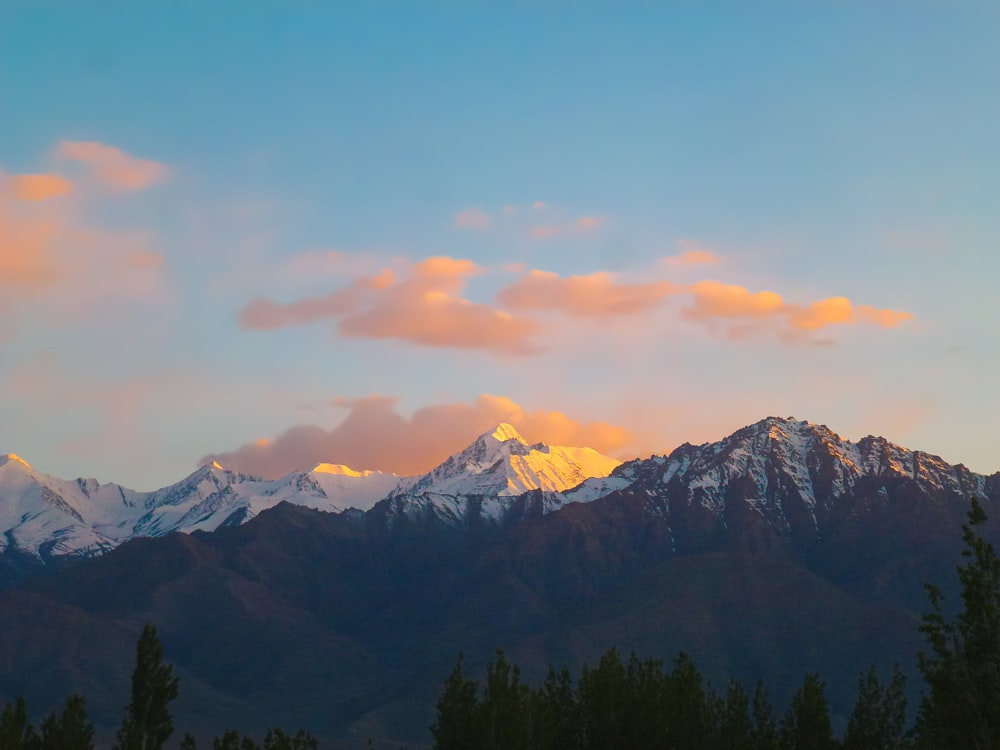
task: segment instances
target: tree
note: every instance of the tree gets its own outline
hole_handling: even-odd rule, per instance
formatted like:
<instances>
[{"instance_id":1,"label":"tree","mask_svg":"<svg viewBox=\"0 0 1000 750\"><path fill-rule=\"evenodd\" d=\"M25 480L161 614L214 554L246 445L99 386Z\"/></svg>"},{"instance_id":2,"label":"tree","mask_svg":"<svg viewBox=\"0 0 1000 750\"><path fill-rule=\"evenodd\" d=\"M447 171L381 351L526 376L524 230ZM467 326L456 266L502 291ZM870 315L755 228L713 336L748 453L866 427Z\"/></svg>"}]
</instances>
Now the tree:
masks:
<instances>
[{"instance_id":1,"label":"tree","mask_svg":"<svg viewBox=\"0 0 1000 750\"><path fill-rule=\"evenodd\" d=\"M169 703L177 697L179 679L173 676L173 667L163 661L163 650L154 625L147 623L137 643L136 652L136 666L132 676L131 700L121 727L117 735L117 750L160 750L173 732L172 718L169 709Z\"/></svg>"},{"instance_id":2,"label":"tree","mask_svg":"<svg viewBox=\"0 0 1000 750\"><path fill-rule=\"evenodd\" d=\"M907 747L905 736L906 707L905 690L905 677L896 665L891 681L885 688L878 681L874 667L870 668L867 674L859 677L857 701L848 722L844 743L845 750L900 750Z\"/></svg>"},{"instance_id":3,"label":"tree","mask_svg":"<svg viewBox=\"0 0 1000 750\"><path fill-rule=\"evenodd\" d=\"M0 749L5 750L35 750L38 746L38 737L28 720L25 699L20 695L14 705L6 703L3 711L0 715Z\"/></svg>"},{"instance_id":4,"label":"tree","mask_svg":"<svg viewBox=\"0 0 1000 750\"><path fill-rule=\"evenodd\" d=\"M196 750L196 741L194 737L189 733L185 733L180 744L179 750Z\"/></svg>"},{"instance_id":5,"label":"tree","mask_svg":"<svg viewBox=\"0 0 1000 750\"><path fill-rule=\"evenodd\" d=\"M752 728L750 734L750 747L754 750L778 750L780 743L779 735L767 689L762 680L758 680L755 688L752 705Z\"/></svg>"},{"instance_id":6,"label":"tree","mask_svg":"<svg viewBox=\"0 0 1000 750\"><path fill-rule=\"evenodd\" d=\"M318 750L318 741L312 735L302 729L298 730L294 736L287 734L278 727L266 733L263 744L263 750Z\"/></svg>"},{"instance_id":7,"label":"tree","mask_svg":"<svg viewBox=\"0 0 1000 750\"><path fill-rule=\"evenodd\" d=\"M978 530L988 518L977 498L972 497L967 521L962 528L965 547L961 554L968 562L957 569L961 590L962 609L954 620L947 620L942 608L943 596L938 587L926 584L932 612L925 614L920 629L927 639L931 652L919 654L919 667L929 688L920 706L917 725L918 744L922 747L937 747L995 748L1000 740L1000 559L993 547L979 535Z\"/></svg>"},{"instance_id":8,"label":"tree","mask_svg":"<svg viewBox=\"0 0 1000 750\"><path fill-rule=\"evenodd\" d=\"M94 728L87 715L85 698L81 695L72 693L66 700L61 716L57 717L55 713L50 714L41 724L41 750L93 750L94 746L93 740Z\"/></svg>"},{"instance_id":9,"label":"tree","mask_svg":"<svg viewBox=\"0 0 1000 750\"><path fill-rule=\"evenodd\" d=\"M781 723L780 731L782 747L792 750L827 750L834 747L834 743L827 702L824 693L825 685L817 674L808 674L793 698L791 705Z\"/></svg>"},{"instance_id":10,"label":"tree","mask_svg":"<svg viewBox=\"0 0 1000 750\"><path fill-rule=\"evenodd\" d=\"M464 668L464 657L460 653L455 667L446 680L443 691L437 702L437 721L431 728L435 750L461 750L477 746L478 737L477 733L478 703L477 697L478 683L469 678Z\"/></svg>"}]
</instances>

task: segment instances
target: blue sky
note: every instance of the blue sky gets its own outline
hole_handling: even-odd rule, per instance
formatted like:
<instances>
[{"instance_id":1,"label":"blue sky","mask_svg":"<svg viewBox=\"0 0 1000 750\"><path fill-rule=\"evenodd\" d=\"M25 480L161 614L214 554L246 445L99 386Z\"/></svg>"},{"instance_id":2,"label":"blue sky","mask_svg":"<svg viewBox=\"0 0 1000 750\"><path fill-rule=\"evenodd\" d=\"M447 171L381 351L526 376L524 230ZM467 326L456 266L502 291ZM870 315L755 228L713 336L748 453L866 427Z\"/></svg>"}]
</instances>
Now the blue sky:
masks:
<instances>
[{"instance_id":1,"label":"blue sky","mask_svg":"<svg viewBox=\"0 0 1000 750\"><path fill-rule=\"evenodd\" d=\"M1000 178L1000 10L988 3L901 2L619 3L312 3L290 10L275 3L0 3L0 447L60 476L92 475L146 489L177 479L210 454L242 469L270 473L323 460L408 472L427 465L503 417L537 440L585 440L614 455L637 455L716 438L772 413L823 422L850 439L873 433L990 472L1000 469L992 427L1000 416L995 390L1000 322L997 297ZM403 433L415 442L409 459L384 447Z\"/></svg>"}]
</instances>

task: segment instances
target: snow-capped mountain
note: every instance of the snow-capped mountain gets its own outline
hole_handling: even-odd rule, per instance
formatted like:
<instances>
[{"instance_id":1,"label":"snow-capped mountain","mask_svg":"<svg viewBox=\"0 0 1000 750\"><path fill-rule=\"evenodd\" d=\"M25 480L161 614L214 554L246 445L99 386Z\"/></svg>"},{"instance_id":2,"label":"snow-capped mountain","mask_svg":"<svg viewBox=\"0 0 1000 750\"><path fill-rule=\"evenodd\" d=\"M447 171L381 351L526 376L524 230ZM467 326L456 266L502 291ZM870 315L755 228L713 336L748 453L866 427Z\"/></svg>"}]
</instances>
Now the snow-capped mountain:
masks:
<instances>
[{"instance_id":1,"label":"snow-capped mountain","mask_svg":"<svg viewBox=\"0 0 1000 750\"><path fill-rule=\"evenodd\" d=\"M102 553L136 536L161 536L171 532L211 531L245 522L283 501L337 514L349 508L374 511L374 522L392 526L402 521L430 521L456 528L479 522L494 526L526 516L546 514L569 504L621 497L641 498L645 513L664 518L682 539L692 527L709 534L725 528L767 528L786 538L815 539L831 521L897 503L936 502L971 496L1000 499L1000 474L984 476L929 454L897 446L882 438L868 436L854 443L839 436L825 426L772 416L714 443L681 445L668 455L621 462L590 449L528 443L510 424L500 424L423 476L402 477L326 463L270 481L209 463L173 485L148 493L90 479L64 480L42 474L15 455L0 456L0 554L16 551L41 560L67 555L90 556Z\"/></svg>"},{"instance_id":2,"label":"snow-capped mountain","mask_svg":"<svg viewBox=\"0 0 1000 750\"><path fill-rule=\"evenodd\" d=\"M396 487L401 478L380 472L357 472L345 466L322 464L307 472L295 472L273 481L225 469L217 463L204 465L180 482L151 492L139 492L114 484L100 484L94 479L63 480L37 471L17 455L0 456L0 553L13 550L41 559L66 555L90 556L100 554L136 536L159 536L172 532L212 531L224 526L246 522L264 510L285 501L329 512L340 512L350 507L366 510Z\"/></svg>"},{"instance_id":3,"label":"snow-capped mountain","mask_svg":"<svg viewBox=\"0 0 1000 750\"><path fill-rule=\"evenodd\" d=\"M591 449L528 444L510 424L501 424L424 476L403 478L387 473L354 470L340 464L320 463L308 472L294 472L274 481L226 469L217 463L206 464L181 481L153 492L139 492L114 484L99 484L95 479L64 480L45 475L14 454L0 458L0 553L16 550L41 559L65 555L91 556L102 553L134 537L160 536L173 532L211 531L247 521L283 501L337 514L351 507L365 512L386 497L407 515L419 514L430 506L445 519L463 520L470 497L480 504L486 514L497 518L513 497L534 489L556 492L572 487L588 478L605 476L620 463Z\"/></svg>"},{"instance_id":4,"label":"snow-capped mountain","mask_svg":"<svg viewBox=\"0 0 1000 750\"><path fill-rule=\"evenodd\" d=\"M672 524L708 528L745 527L761 521L778 533L803 539L817 537L832 520L865 513L899 502L962 500L964 504L971 495L982 498L1000 498L1000 474L986 476L972 472L963 465L950 465L937 456L897 446L884 438L868 436L854 443L841 437L825 426L788 418L769 417L714 443L681 445L668 455L631 461L618 467L609 477L591 479L562 494L565 502L586 502L620 493L643 498L649 513L668 518Z\"/></svg>"},{"instance_id":5,"label":"snow-capped mountain","mask_svg":"<svg viewBox=\"0 0 1000 750\"><path fill-rule=\"evenodd\" d=\"M529 444L511 424L501 423L496 429L481 436L466 449L454 455L426 474L404 480L386 500L388 516L401 514L410 518L423 517L429 513L447 523L466 523L472 514L492 522L500 521L507 513L516 497L534 490L541 490L558 499L561 491L577 486L589 478L607 477L621 462L589 448L550 446L541 443ZM558 508L562 501L546 503L545 512Z\"/></svg>"}]
</instances>

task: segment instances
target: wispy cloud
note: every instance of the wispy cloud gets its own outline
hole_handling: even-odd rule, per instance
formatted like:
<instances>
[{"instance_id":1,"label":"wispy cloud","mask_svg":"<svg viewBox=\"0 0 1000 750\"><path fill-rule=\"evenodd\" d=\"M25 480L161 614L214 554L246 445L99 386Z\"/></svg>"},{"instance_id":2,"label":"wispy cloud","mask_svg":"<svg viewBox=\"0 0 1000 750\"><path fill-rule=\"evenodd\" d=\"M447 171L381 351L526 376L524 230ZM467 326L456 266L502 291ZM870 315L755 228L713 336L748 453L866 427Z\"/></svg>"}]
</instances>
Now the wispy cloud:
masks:
<instances>
[{"instance_id":1,"label":"wispy cloud","mask_svg":"<svg viewBox=\"0 0 1000 750\"><path fill-rule=\"evenodd\" d=\"M619 283L613 273L598 272L587 275L562 277L554 273L537 270L532 270L513 283L501 289L497 295L497 302L509 309L524 312L528 311L557 310L573 315L604 316L632 314L658 306L662 301L680 289L666 280L637 284Z\"/></svg>"},{"instance_id":2,"label":"wispy cloud","mask_svg":"<svg viewBox=\"0 0 1000 750\"><path fill-rule=\"evenodd\" d=\"M74 191L71 181L59 175L53 174L22 174L12 176L12 190L14 198L21 201L39 201L70 194Z\"/></svg>"},{"instance_id":3,"label":"wispy cloud","mask_svg":"<svg viewBox=\"0 0 1000 750\"><path fill-rule=\"evenodd\" d=\"M482 273L482 269L470 260L441 256L428 258L408 267L402 278L389 268L375 276L360 277L350 284L323 297L309 298L284 304L265 299L254 300L238 314L242 328L258 330L305 324L325 318L335 318L341 336L401 340L425 346L491 350L500 353L528 354L537 350L531 339L539 327L533 320L514 316L485 304L473 302L460 296L469 277Z\"/></svg>"},{"instance_id":4,"label":"wispy cloud","mask_svg":"<svg viewBox=\"0 0 1000 750\"><path fill-rule=\"evenodd\" d=\"M202 460L217 460L226 467L275 478L297 469L308 469L320 462L342 463L359 470L379 470L411 475L427 471L501 421L512 423L526 439L556 445L586 446L614 455L631 439L628 429L602 422L582 422L558 411L528 410L509 398L484 394L471 403L450 403L427 406L406 417L397 412L397 399L384 396L373 396L336 402L348 412L342 422L331 429L309 424L293 427L273 439L256 439L233 451L211 455Z\"/></svg>"},{"instance_id":5,"label":"wispy cloud","mask_svg":"<svg viewBox=\"0 0 1000 750\"><path fill-rule=\"evenodd\" d=\"M582 216L571 222L566 223L534 226L529 229L529 235L536 239L545 239L554 237L579 235L598 230L606 224L606 218L598 216Z\"/></svg>"},{"instance_id":6,"label":"wispy cloud","mask_svg":"<svg viewBox=\"0 0 1000 750\"><path fill-rule=\"evenodd\" d=\"M167 172L166 165L155 161L139 158L126 153L115 147L93 141L85 142L64 140L59 143L54 152L54 156L59 159L79 162L88 166L96 179L107 188L115 192L125 192L143 189L163 179Z\"/></svg>"},{"instance_id":7,"label":"wispy cloud","mask_svg":"<svg viewBox=\"0 0 1000 750\"><path fill-rule=\"evenodd\" d=\"M459 212L455 216L453 221L454 225L459 228L483 231L490 229L493 224L489 216L479 208L472 207Z\"/></svg>"}]
</instances>

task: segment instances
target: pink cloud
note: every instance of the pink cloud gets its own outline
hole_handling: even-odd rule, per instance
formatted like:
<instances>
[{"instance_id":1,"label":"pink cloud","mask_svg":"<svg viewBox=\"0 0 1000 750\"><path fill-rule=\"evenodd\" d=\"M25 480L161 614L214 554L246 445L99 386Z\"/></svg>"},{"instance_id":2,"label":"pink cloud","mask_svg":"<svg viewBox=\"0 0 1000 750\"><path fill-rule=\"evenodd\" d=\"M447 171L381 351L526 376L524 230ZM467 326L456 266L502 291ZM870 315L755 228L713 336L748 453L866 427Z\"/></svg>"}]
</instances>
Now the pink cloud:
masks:
<instances>
[{"instance_id":1,"label":"pink cloud","mask_svg":"<svg viewBox=\"0 0 1000 750\"><path fill-rule=\"evenodd\" d=\"M57 158L79 162L89 166L95 177L108 188L116 192L125 192L143 189L163 179L167 171L165 165L154 161L139 158L126 153L114 147L96 142L61 141L54 153Z\"/></svg>"},{"instance_id":2,"label":"pink cloud","mask_svg":"<svg viewBox=\"0 0 1000 750\"><path fill-rule=\"evenodd\" d=\"M478 208L473 207L464 210L457 213L454 218L454 226L461 228L482 231L488 230L492 224L489 216Z\"/></svg>"},{"instance_id":3,"label":"pink cloud","mask_svg":"<svg viewBox=\"0 0 1000 750\"><path fill-rule=\"evenodd\" d=\"M73 184L67 179L55 174L23 174L13 176L12 180L14 197L18 200L25 201L39 201L54 197L67 195L73 192Z\"/></svg>"},{"instance_id":4,"label":"pink cloud","mask_svg":"<svg viewBox=\"0 0 1000 750\"><path fill-rule=\"evenodd\" d=\"M485 304L472 302L460 296L468 277L481 273L482 269L469 260L440 256L428 258L410 267L407 275L402 279L389 269L376 276L359 278L347 287L320 298L310 298L286 304L263 299L254 300L238 314L241 327L256 330L304 324L325 318L337 318L339 334L348 337L404 340L424 346L482 349L503 353L527 354L537 350L530 340L539 328L534 321L514 316Z\"/></svg>"},{"instance_id":5,"label":"pink cloud","mask_svg":"<svg viewBox=\"0 0 1000 750\"><path fill-rule=\"evenodd\" d=\"M147 302L162 299L162 256L150 248L150 240L144 232L104 228L87 214L88 202L50 200L78 192L85 184L75 184L58 175L37 173L4 176L0 181L0 291L7 296L11 319L31 305L43 307L46 315L63 322L84 322L95 312L123 300ZM13 325L7 324L8 336Z\"/></svg>"},{"instance_id":6,"label":"pink cloud","mask_svg":"<svg viewBox=\"0 0 1000 750\"><path fill-rule=\"evenodd\" d=\"M336 402L348 411L344 420L331 429L309 424L292 427L274 439L250 441L234 451L207 456L203 461L216 460L228 468L268 477L276 477L323 462L346 464L357 470L381 470L409 476L427 471L472 442L476 437L500 422L511 422L527 440L555 445L587 446L604 453L615 453L629 442L631 435L625 428L602 422L582 422L557 411L527 410L509 398L483 394L472 403L456 403L433 405L417 410L409 419L396 411L396 398L373 396Z\"/></svg>"},{"instance_id":7,"label":"pink cloud","mask_svg":"<svg viewBox=\"0 0 1000 750\"><path fill-rule=\"evenodd\" d=\"M497 295L498 302L506 308L519 311L558 310L574 315L591 316L602 316L632 314L653 308L679 289L669 281L659 281L640 284L626 284L617 282L613 273L601 272L580 276L560 277L555 273L533 270L512 284L501 289Z\"/></svg>"}]
</instances>

